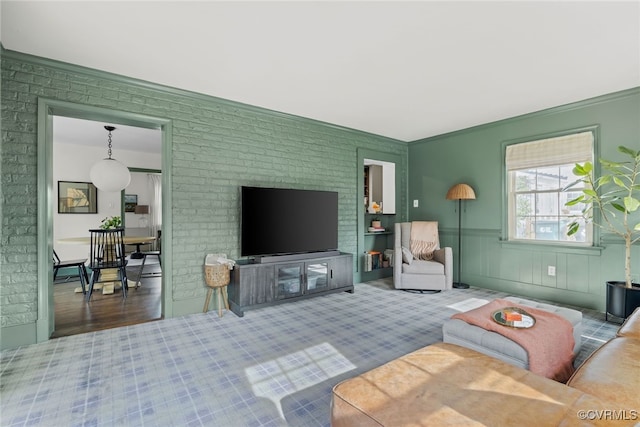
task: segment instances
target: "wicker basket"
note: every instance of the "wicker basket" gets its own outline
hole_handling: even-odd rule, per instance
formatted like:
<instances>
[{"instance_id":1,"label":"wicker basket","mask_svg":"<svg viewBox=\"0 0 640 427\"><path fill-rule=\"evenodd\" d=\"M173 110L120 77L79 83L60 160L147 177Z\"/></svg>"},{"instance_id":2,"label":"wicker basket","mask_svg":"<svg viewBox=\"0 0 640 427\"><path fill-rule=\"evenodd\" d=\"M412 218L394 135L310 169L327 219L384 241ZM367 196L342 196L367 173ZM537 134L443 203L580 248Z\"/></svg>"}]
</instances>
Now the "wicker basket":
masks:
<instances>
[{"instance_id":1,"label":"wicker basket","mask_svg":"<svg viewBox=\"0 0 640 427\"><path fill-rule=\"evenodd\" d=\"M206 282L207 286L214 288L228 285L230 281L230 272L229 267L225 264L219 264L215 265L204 265Z\"/></svg>"}]
</instances>

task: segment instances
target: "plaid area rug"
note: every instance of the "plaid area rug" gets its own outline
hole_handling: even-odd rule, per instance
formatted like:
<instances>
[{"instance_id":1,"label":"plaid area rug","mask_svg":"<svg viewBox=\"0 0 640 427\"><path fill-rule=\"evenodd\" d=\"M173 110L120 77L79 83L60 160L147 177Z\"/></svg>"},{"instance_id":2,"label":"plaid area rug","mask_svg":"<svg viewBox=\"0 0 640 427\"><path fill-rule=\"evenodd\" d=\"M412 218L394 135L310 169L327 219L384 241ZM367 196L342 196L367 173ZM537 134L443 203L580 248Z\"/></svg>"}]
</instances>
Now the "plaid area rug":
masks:
<instances>
[{"instance_id":1,"label":"plaid area rug","mask_svg":"<svg viewBox=\"0 0 640 427\"><path fill-rule=\"evenodd\" d=\"M338 293L249 311L241 318L228 311L222 318L214 312L196 314L120 328L61 338L0 353L0 392L0 424L4 426L40 425L143 425L164 426L187 425L253 426L329 426L331 391L335 384L419 348L442 340L441 324L458 310L449 307L472 299L492 300L505 294L481 289L453 290L436 294L415 294L394 290L389 279L356 284L354 294ZM579 362L616 333L617 326L605 323L601 313L583 311L585 335Z\"/></svg>"}]
</instances>

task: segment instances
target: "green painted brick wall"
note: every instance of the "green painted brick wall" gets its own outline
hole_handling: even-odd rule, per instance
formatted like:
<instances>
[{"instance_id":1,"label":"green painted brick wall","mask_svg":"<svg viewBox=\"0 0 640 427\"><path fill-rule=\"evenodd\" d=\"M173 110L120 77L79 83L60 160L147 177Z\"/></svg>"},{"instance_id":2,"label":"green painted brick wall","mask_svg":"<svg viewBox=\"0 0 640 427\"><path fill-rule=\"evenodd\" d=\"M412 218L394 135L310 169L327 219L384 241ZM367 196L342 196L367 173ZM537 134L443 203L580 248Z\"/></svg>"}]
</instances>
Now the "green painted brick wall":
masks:
<instances>
[{"instance_id":1,"label":"green painted brick wall","mask_svg":"<svg viewBox=\"0 0 640 427\"><path fill-rule=\"evenodd\" d=\"M37 310L37 103L40 97L172 119L173 139L173 170L163 172L172 174L173 254L173 301L204 298L202 264L206 253L226 252L231 258L239 258L239 186L246 185L332 190L339 192L339 250L357 254L357 192L361 171L357 164L357 149L363 147L399 155L403 162L397 167L406 172L408 145L400 141L219 99L163 87L3 50L1 63L2 137L1 159L2 199L2 247L0 255L0 307L2 328L36 322ZM399 212L406 212L407 181L404 172L398 202Z\"/></svg>"}]
</instances>

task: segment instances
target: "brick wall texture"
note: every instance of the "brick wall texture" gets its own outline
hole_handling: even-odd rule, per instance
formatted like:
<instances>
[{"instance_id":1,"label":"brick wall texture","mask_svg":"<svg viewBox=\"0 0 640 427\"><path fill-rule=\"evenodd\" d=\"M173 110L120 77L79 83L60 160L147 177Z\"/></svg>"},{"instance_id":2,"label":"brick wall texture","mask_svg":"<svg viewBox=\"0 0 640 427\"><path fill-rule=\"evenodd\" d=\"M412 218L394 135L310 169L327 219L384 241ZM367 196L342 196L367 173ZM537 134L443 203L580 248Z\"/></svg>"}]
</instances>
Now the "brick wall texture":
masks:
<instances>
[{"instance_id":1,"label":"brick wall texture","mask_svg":"<svg viewBox=\"0 0 640 427\"><path fill-rule=\"evenodd\" d=\"M357 253L357 186L361 184L361 171L357 164L357 148L363 148L397 154L403 159L399 170L406 171L407 144L383 137L350 130L307 119L289 116L214 98L164 88L74 67L62 66L52 61L35 60L4 51L1 63L2 140L0 165L2 202L0 214L2 219L0 265L0 307L2 327L34 323L37 317L37 106L39 97L171 119L173 125L172 170L162 172L172 174L173 259L172 296L174 301L204 296L202 265L206 253L226 253L232 258L239 258L239 187L245 185L330 190L339 192L339 250ZM402 177L398 207L406 206L406 177Z\"/></svg>"}]
</instances>

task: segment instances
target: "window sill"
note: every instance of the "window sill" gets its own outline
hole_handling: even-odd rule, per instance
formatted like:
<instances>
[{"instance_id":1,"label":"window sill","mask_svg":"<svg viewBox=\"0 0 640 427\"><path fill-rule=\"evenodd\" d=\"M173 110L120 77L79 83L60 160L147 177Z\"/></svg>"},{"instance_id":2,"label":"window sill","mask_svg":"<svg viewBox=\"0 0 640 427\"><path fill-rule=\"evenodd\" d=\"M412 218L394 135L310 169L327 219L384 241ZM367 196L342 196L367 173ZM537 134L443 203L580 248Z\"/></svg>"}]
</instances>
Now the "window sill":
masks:
<instances>
[{"instance_id":1,"label":"window sill","mask_svg":"<svg viewBox=\"0 0 640 427\"><path fill-rule=\"evenodd\" d=\"M503 247L522 248L528 248L526 249L536 248L547 251L565 253L591 254L600 255L604 247L600 246L592 246L573 244L534 241L516 240L500 240L499 242Z\"/></svg>"}]
</instances>

